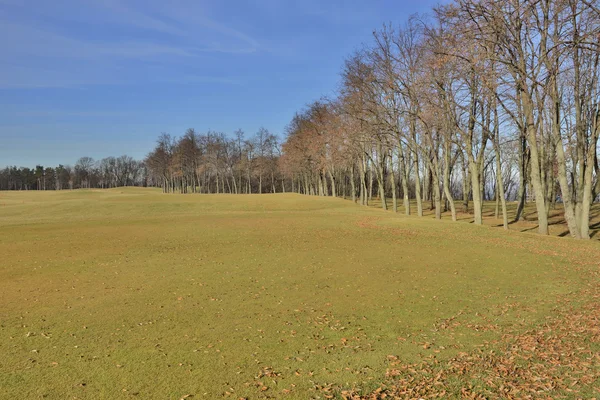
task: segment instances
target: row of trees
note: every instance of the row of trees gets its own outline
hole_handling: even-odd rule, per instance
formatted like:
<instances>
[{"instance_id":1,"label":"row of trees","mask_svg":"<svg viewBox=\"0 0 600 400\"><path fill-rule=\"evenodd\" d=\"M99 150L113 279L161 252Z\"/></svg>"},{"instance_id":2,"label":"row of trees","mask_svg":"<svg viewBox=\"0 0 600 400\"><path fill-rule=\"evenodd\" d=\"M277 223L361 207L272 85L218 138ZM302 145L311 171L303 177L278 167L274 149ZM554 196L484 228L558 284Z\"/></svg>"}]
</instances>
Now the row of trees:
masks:
<instances>
[{"instance_id":1,"label":"row of trees","mask_svg":"<svg viewBox=\"0 0 600 400\"><path fill-rule=\"evenodd\" d=\"M281 151L280 138L261 127L252 137L246 138L242 130L236 131L232 137L216 132L199 133L190 128L179 138L164 133L159 136L156 146L147 156L144 161L138 161L129 156L111 157L96 161L89 157L81 157L74 166L60 165L55 168L38 165L33 169L20 167L8 167L0 171L0 190L49 190L99 188L109 188L121 186L152 186L162 188L165 193L265 193L285 192L290 183L281 172L279 162Z\"/></svg>"},{"instance_id":2,"label":"row of trees","mask_svg":"<svg viewBox=\"0 0 600 400\"><path fill-rule=\"evenodd\" d=\"M555 202L561 201L570 234L577 238L589 238L590 205L599 195L598 136L600 132L600 44L600 7L596 0L454 0L451 4L436 8L430 18L413 17L400 28L387 25L374 33L374 42L348 58L343 68L341 89L335 99L317 101L295 116L289 127L280 162L281 170L301 193L337 196L342 193L366 205L374 190L382 200L383 209L389 208L386 198L391 197L393 210L397 211L400 198L407 214L412 214L411 199L416 199L417 215L423 215L423 202L429 198L433 202L437 219L447 207L455 221L459 200L465 209L472 200L475 224L482 224L482 207L484 199L498 199L506 230L509 225L506 200L518 200L516 220L522 217L524 204L528 199L535 201L540 234L548 234L548 212Z\"/></svg>"},{"instance_id":3,"label":"row of trees","mask_svg":"<svg viewBox=\"0 0 600 400\"><path fill-rule=\"evenodd\" d=\"M232 139L221 133L210 132L203 134L189 128L182 137L175 137L165 134L160 136L154 149L145 160L151 184L162 188L164 192L197 193L258 193L286 191L286 182L279 169L280 143L278 137L262 127L255 135L247 139L243 131L237 130Z\"/></svg>"},{"instance_id":4,"label":"row of trees","mask_svg":"<svg viewBox=\"0 0 600 400\"><path fill-rule=\"evenodd\" d=\"M55 190L85 188L110 188L120 186L146 186L148 182L145 164L126 155L118 157L108 157L97 162L89 157L81 157L74 166L62 165L55 167L45 167L38 164L34 169L22 167L7 167L0 171L0 190Z\"/></svg>"}]
</instances>

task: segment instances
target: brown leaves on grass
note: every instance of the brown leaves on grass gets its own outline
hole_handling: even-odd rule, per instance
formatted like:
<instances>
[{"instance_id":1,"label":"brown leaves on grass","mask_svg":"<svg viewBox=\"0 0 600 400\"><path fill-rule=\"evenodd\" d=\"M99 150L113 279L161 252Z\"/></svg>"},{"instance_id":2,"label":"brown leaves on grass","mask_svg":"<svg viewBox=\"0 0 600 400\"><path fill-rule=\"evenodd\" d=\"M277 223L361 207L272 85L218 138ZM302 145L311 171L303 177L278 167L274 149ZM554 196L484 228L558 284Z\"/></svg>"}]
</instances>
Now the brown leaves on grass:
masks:
<instances>
[{"instance_id":1,"label":"brown leaves on grass","mask_svg":"<svg viewBox=\"0 0 600 400\"><path fill-rule=\"evenodd\" d=\"M581 398L591 393L600 380L600 355L593 350L600 342L600 289L595 294L583 293L593 300L583 307L567 309L544 325L536 329L504 335L498 342L485 344L472 353L462 352L447 362L440 363L433 356L420 363L412 364L403 363L397 356L390 355L387 360L389 364L384 385L368 393L363 393L358 389L336 390L341 397L348 400L369 399L428 399L454 397L470 399L536 399ZM324 395L331 394L331 387L327 387Z\"/></svg>"},{"instance_id":2,"label":"brown leaves on grass","mask_svg":"<svg viewBox=\"0 0 600 400\"><path fill-rule=\"evenodd\" d=\"M275 378L280 377L282 373L274 371L272 367L264 367L255 378L260 379L264 377Z\"/></svg>"},{"instance_id":3,"label":"brown leaves on grass","mask_svg":"<svg viewBox=\"0 0 600 400\"><path fill-rule=\"evenodd\" d=\"M266 392L270 390L270 388L265 382L268 377L274 385L277 385L277 380L283 375L279 372L276 372L272 367L264 366L255 377L254 376L255 380L252 384L248 383L245 385L249 386L251 385L255 387L261 392Z\"/></svg>"}]
</instances>

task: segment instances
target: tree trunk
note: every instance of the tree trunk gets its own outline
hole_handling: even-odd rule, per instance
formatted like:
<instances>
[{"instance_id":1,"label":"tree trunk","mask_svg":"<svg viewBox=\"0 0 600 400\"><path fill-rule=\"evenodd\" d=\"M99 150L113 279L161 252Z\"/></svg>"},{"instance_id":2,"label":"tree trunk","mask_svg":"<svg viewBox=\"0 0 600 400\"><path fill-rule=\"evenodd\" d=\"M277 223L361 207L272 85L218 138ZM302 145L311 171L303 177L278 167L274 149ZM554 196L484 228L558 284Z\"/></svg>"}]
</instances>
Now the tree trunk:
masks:
<instances>
[{"instance_id":1,"label":"tree trunk","mask_svg":"<svg viewBox=\"0 0 600 400\"><path fill-rule=\"evenodd\" d=\"M272 170L271 172L271 177L272 189L272 193L276 193L275 184L274 174Z\"/></svg>"},{"instance_id":2,"label":"tree trunk","mask_svg":"<svg viewBox=\"0 0 600 400\"><path fill-rule=\"evenodd\" d=\"M420 180L418 160L418 156L416 152L414 152L413 166L415 173L415 194L417 205L417 215L421 218L423 215L423 209L421 193L421 184Z\"/></svg>"},{"instance_id":3,"label":"tree trunk","mask_svg":"<svg viewBox=\"0 0 600 400\"><path fill-rule=\"evenodd\" d=\"M369 196L367 192L368 191L367 182L367 170L366 172L367 166L366 156L364 153L362 156L361 168L360 172L361 192L361 204L367 206L369 201Z\"/></svg>"},{"instance_id":4,"label":"tree trunk","mask_svg":"<svg viewBox=\"0 0 600 400\"><path fill-rule=\"evenodd\" d=\"M509 230L507 211L502 172L501 163L501 156L499 142L499 125L497 109L493 112L495 113L494 117L495 121L494 123L495 129L494 142L494 146L496 162L496 168L497 196L500 200L502 209L503 222L503 226L505 230Z\"/></svg>"},{"instance_id":5,"label":"tree trunk","mask_svg":"<svg viewBox=\"0 0 600 400\"><path fill-rule=\"evenodd\" d=\"M482 216L482 202L481 198L479 168L476 162L472 160L469 160L469 165L471 180L472 194L473 198L474 218L474 223L478 225L483 225Z\"/></svg>"},{"instance_id":6,"label":"tree trunk","mask_svg":"<svg viewBox=\"0 0 600 400\"><path fill-rule=\"evenodd\" d=\"M373 186L373 170L372 166L369 165L368 170L368 185L367 200L370 201L372 200Z\"/></svg>"},{"instance_id":7,"label":"tree trunk","mask_svg":"<svg viewBox=\"0 0 600 400\"><path fill-rule=\"evenodd\" d=\"M523 107L526 118L526 124L527 138L529 146L531 158L531 179L534 192L536 198L535 200L539 226L538 230L541 235L549 235L548 224L548 220L546 212L544 183L541 178L540 163L537 140L536 129L534 122L533 110L531 100L526 92L523 98Z\"/></svg>"},{"instance_id":8,"label":"tree trunk","mask_svg":"<svg viewBox=\"0 0 600 400\"><path fill-rule=\"evenodd\" d=\"M351 195L353 203L356 203L356 197L355 178L354 176L355 172L355 166L353 163L350 170L350 177L351 191Z\"/></svg>"},{"instance_id":9,"label":"tree trunk","mask_svg":"<svg viewBox=\"0 0 600 400\"><path fill-rule=\"evenodd\" d=\"M401 180L403 195L403 202L406 215L410 215L411 211L409 195L409 190L408 186L409 182L408 170L401 141L400 140L398 146L399 152L399 171L401 175Z\"/></svg>"},{"instance_id":10,"label":"tree trunk","mask_svg":"<svg viewBox=\"0 0 600 400\"><path fill-rule=\"evenodd\" d=\"M393 159L390 155L390 177L392 193L393 207L394 214L398 212L397 191L397 184L393 167Z\"/></svg>"},{"instance_id":11,"label":"tree trunk","mask_svg":"<svg viewBox=\"0 0 600 400\"><path fill-rule=\"evenodd\" d=\"M450 154L450 138L446 138L444 146L444 162L443 183L443 187L445 195L451 209L452 221L457 221L456 210L454 200L450 188L450 163L451 159Z\"/></svg>"},{"instance_id":12,"label":"tree trunk","mask_svg":"<svg viewBox=\"0 0 600 400\"><path fill-rule=\"evenodd\" d=\"M523 212L526 202L527 174L529 159L529 153L527 150L527 143L524 133L521 137L521 148L519 154L520 158L519 169L520 178L519 183L519 187L517 196L518 202L517 208L514 220L516 222L523 218Z\"/></svg>"},{"instance_id":13,"label":"tree trunk","mask_svg":"<svg viewBox=\"0 0 600 400\"><path fill-rule=\"evenodd\" d=\"M334 176L330 169L328 171L331 183L332 191L332 197L337 197L336 185L336 181Z\"/></svg>"},{"instance_id":14,"label":"tree trunk","mask_svg":"<svg viewBox=\"0 0 600 400\"><path fill-rule=\"evenodd\" d=\"M468 168L468 164L464 156L464 151L461 156L462 158L462 170L463 174L462 178L463 192L463 213L468 213L469 209L470 185L470 173Z\"/></svg>"}]
</instances>

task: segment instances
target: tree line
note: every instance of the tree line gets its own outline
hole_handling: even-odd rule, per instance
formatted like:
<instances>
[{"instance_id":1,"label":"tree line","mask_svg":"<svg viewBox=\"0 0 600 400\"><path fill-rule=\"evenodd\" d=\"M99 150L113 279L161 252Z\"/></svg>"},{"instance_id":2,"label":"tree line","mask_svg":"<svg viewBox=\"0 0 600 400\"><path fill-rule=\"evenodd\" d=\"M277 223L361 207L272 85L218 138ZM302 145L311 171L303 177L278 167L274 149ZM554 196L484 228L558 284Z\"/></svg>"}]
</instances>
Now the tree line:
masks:
<instances>
[{"instance_id":1,"label":"tree line","mask_svg":"<svg viewBox=\"0 0 600 400\"><path fill-rule=\"evenodd\" d=\"M423 215L424 202L430 199L438 219L444 209L450 209L453 221L461 204L466 212L471 200L475 224L482 224L482 201L496 199L506 230L509 226L506 201L518 200L516 219L522 218L525 201L535 201L540 234L548 235L548 210L561 202L570 234L577 238L589 238L591 205L600 192L598 153L600 114L599 58L600 54L600 7L596 0L455 0L450 4L435 8L429 17L413 16L401 26L386 25L374 32L373 41L347 58L343 67L340 89L335 98L316 101L296 115L288 128L281 159L281 168L296 184L297 191L307 194L348 196L362 204L368 204L374 192L382 199L382 208L397 211L399 202L403 204L405 213Z\"/></svg>"},{"instance_id":2,"label":"tree line","mask_svg":"<svg viewBox=\"0 0 600 400\"><path fill-rule=\"evenodd\" d=\"M252 137L246 138L243 130L237 130L232 137L216 132L199 133L190 128L180 137L173 137L167 134L162 134L157 141L155 149L147 156L145 161L152 184L162 188L165 193L173 192L188 193L230 193L241 194L286 192L286 179L279 167L281 147L279 138L264 128L260 128Z\"/></svg>"},{"instance_id":3,"label":"tree line","mask_svg":"<svg viewBox=\"0 0 600 400\"><path fill-rule=\"evenodd\" d=\"M101 188L111 188L121 186L148 186L146 167L144 162L136 160L129 156L124 155L119 157L108 157L96 162L92 157L81 157L74 166L66 165L60 165L56 167L46 167L39 165L33 168L11 166L0 170L0 190L55 190Z\"/></svg>"},{"instance_id":4,"label":"tree line","mask_svg":"<svg viewBox=\"0 0 600 400\"><path fill-rule=\"evenodd\" d=\"M164 133L160 135L153 150L141 162L129 156L109 157L97 161L90 157L81 157L74 166L62 165L55 167L45 167L41 165L31 168L12 166L0 170L0 190L50 190L108 188L123 186L142 186L159 187L166 193L272 193L290 191L290 180L285 177L280 169L281 142L279 137L264 128L260 128L255 134L247 138L242 130L237 130L232 137L220 132L201 133L190 128L180 138Z\"/></svg>"}]
</instances>

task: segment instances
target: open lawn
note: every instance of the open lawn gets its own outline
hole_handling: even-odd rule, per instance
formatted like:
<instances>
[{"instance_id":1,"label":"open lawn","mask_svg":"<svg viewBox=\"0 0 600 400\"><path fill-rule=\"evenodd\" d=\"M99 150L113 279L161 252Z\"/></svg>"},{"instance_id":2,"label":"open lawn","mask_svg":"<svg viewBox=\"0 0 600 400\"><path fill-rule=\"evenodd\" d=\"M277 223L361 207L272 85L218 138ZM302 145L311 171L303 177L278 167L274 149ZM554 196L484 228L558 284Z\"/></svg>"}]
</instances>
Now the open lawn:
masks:
<instances>
[{"instance_id":1,"label":"open lawn","mask_svg":"<svg viewBox=\"0 0 600 400\"><path fill-rule=\"evenodd\" d=\"M462 223L396 215L338 199L285 194L267 195L166 195L152 189L126 188L106 191L0 192L0 398L96 399L338 398L372 394L412 398L465 396L555 398L600 397L600 339L598 293L599 243L520 233Z\"/></svg>"}]
</instances>

